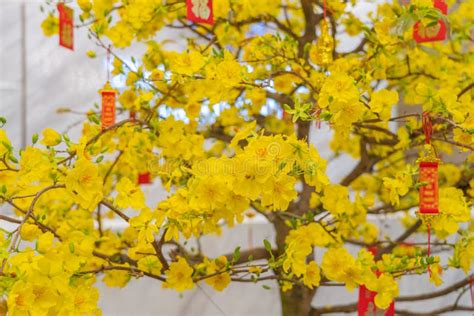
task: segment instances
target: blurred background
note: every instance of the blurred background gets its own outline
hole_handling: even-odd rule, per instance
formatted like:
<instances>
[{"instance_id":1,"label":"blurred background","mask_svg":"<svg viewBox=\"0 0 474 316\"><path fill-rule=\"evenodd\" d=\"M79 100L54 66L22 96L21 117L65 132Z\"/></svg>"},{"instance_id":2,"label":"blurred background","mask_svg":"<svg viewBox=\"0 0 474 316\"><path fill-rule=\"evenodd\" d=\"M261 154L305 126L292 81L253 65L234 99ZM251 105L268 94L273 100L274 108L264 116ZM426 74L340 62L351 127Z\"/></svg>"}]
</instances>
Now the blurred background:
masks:
<instances>
[{"instance_id":1,"label":"blurred background","mask_svg":"<svg viewBox=\"0 0 474 316\"><path fill-rule=\"evenodd\" d=\"M40 10L43 1L0 0L0 116L7 118L6 131L17 151L31 141L31 136L49 126L61 133L68 132L73 141L78 139L85 113L100 101L98 92L107 80L107 60L105 52L88 39L86 29L75 29L74 51L59 47L57 36L46 38L43 34L40 26L47 13ZM105 315L280 315L279 295L276 283L266 282L270 289L263 288L261 284L232 284L223 292L216 292L204 283L182 295L170 290L162 289L161 284L154 279L133 279L124 289L108 288L99 283L100 293L100 305ZM260 247L263 239L273 240L273 227L262 217L256 216L232 229L225 229L222 236L208 236L201 239L203 251L211 257L231 252L239 245L242 249ZM349 172L356 162L347 156L332 157L328 145L330 134L328 127L323 125L321 129L313 129L311 140L326 159L330 159L328 170L332 181L339 181ZM349 304L357 301L358 290L349 293L342 287L323 287L317 290L313 303L314 307ZM407 309L421 313L451 304L457 299L459 293L453 293L449 296L412 303L396 303L396 309ZM435 289L429 282L427 275L402 279L400 283L400 296L431 292L442 288ZM157 35L157 39L174 39L166 45L171 50L181 50L186 46L185 34L167 29ZM153 206L167 195L158 183L144 187L149 206ZM389 235L397 237L402 229L395 218L388 215L383 218L372 219L385 228ZM382 1L357 1L357 6L350 8L355 15L364 16ZM125 60L130 60L132 56L140 56L145 49L141 44L135 44L128 49L115 51ZM445 275L446 286L462 279L464 275L460 270ZM343 38L340 44L343 49L356 46L360 41L356 38ZM469 294L460 298L460 305L471 306ZM113 229L122 229L120 221L112 221L106 224ZM85 54L89 50L96 51L98 57L91 59ZM68 108L77 113L57 113L60 108ZM1 213L11 213L10 208L0 207ZM116 89L121 89L121 82L112 82ZM317 262L321 262L322 250L317 252ZM465 315L470 314L460 312L449 315ZM6 223L0 222L0 227L6 227ZM78 12L78 8L72 3L72 7ZM358 248L354 247L353 252L357 252Z\"/></svg>"}]
</instances>

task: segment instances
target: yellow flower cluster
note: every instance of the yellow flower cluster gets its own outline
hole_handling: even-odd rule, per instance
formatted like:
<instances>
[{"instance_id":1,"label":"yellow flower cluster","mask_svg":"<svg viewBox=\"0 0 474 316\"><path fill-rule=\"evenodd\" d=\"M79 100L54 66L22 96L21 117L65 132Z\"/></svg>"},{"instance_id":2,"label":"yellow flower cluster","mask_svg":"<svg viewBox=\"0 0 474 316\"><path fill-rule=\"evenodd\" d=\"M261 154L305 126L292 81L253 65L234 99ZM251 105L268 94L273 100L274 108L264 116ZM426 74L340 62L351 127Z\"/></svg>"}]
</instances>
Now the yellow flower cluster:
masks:
<instances>
[{"instance_id":1,"label":"yellow flower cluster","mask_svg":"<svg viewBox=\"0 0 474 316\"><path fill-rule=\"evenodd\" d=\"M329 32L322 32L323 25L315 25L323 10L315 1L227 0L213 1L214 25L189 22L184 1L150 0L76 0L80 15L76 27L87 28L99 51L112 43L114 82L124 82L117 103L117 126L101 132L98 108L88 111L78 141L49 128L32 138L32 145L16 151L4 130L0 128L0 203L12 211L14 218L3 216L18 229L0 234L1 284L11 315L97 314L97 292L92 286L100 273L106 286L124 287L132 277L151 277L180 292L191 289L201 281L222 292L236 277L256 282L270 271L283 291L310 291L324 280L343 282L349 290L361 285L377 293L374 304L385 309L398 294L397 279L412 273L427 273L430 264L432 282L438 286L448 265L437 257L426 257L426 246L393 246L376 218L394 212L405 227L414 227L418 219L410 212L418 206L415 157L425 141L419 111L409 107L398 114L397 104L419 105L433 120L432 142L439 156L455 162L440 165L439 215L430 226L441 244L447 237L455 239L448 267L472 271L472 224L470 210L474 193L473 167L474 127L474 68L469 36L473 23L473 0L451 5L447 19L451 35L446 41L421 44L413 40L412 22L431 23L433 13L432 0L418 0L405 7L396 1L377 4L377 9L363 17L348 12L357 2L326 1L331 20ZM267 261L253 266L251 257L239 258L239 251L212 259L189 245L188 239L221 232L223 227L242 222L248 211L260 213L276 226L276 249L265 243ZM322 133L311 124L316 120L319 128L332 130L329 142L335 161L347 154L357 160L353 169L338 182L329 182L326 161L312 144ZM144 174L167 190L165 197L152 206L137 179ZM390 249L377 261L364 249L355 258L342 246L346 241ZM58 34L57 8L52 5L40 27L48 37ZM317 51L324 41L333 42L332 63L321 69ZM342 33L363 38L351 51L341 51ZM129 59L120 49L142 43L145 52ZM176 50L170 28L187 37L180 50ZM125 229L117 231L109 229L108 219L123 221ZM310 259L317 247L325 252L321 264ZM423 225L413 235L427 232ZM466 153L451 160L460 150ZM33 250L27 242L37 243ZM0 127L6 124L0 116Z\"/></svg>"}]
</instances>

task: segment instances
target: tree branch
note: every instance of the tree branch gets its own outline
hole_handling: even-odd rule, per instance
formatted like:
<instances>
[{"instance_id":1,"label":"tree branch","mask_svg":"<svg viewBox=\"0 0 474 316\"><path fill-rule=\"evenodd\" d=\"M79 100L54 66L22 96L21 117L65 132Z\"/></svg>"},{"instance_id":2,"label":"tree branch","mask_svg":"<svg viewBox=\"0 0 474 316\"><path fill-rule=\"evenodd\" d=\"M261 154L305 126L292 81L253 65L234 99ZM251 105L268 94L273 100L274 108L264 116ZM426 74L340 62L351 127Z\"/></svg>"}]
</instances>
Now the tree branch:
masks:
<instances>
[{"instance_id":1,"label":"tree branch","mask_svg":"<svg viewBox=\"0 0 474 316\"><path fill-rule=\"evenodd\" d=\"M415 301L426 300L446 295L456 290L465 286L470 283L471 278L473 278L474 274L464 279L455 283L448 287L441 290L429 293L409 296L401 296L396 299L396 301L404 302Z\"/></svg>"},{"instance_id":2,"label":"tree branch","mask_svg":"<svg viewBox=\"0 0 474 316\"><path fill-rule=\"evenodd\" d=\"M103 200L99 203L107 207L122 218L123 219L128 222L130 219L129 217L119 210L114 206L112 204L105 200Z\"/></svg>"},{"instance_id":3,"label":"tree branch","mask_svg":"<svg viewBox=\"0 0 474 316\"><path fill-rule=\"evenodd\" d=\"M447 306L434 310L432 310L428 312L414 312L407 310L403 310L395 309L395 313L400 315L409 316L430 316L442 314L444 313L458 310L459 311L468 311L472 312L473 308L472 307L464 306L458 306L454 304L453 305Z\"/></svg>"},{"instance_id":4,"label":"tree branch","mask_svg":"<svg viewBox=\"0 0 474 316\"><path fill-rule=\"evenodd\" d=\"M240 257L238 261L233 263L236 264L240 264L244 263L258 260L269 259L270 255L265 248L254 248L252 249L244 250L240 252ZM226 257L228 261L232 261L233 259L233 254L228 254L224 256ZM252 256L252 260L247 259L251 256ZM275 252L278 250L271 250Z\"/></svg>"},{"instance_id":5,"label":"tree branch","mask_svg":"<svg viewBox=\"0 0 474 316\"><path fill-rule=\"evenodd\" d=\"M383 254L389 253L399 244L404 241L414 233L418 230L422 223L423 222L419 219L417 222L408 229L401 235L396 239L394 243L391 244L384 248L380 249L375 257L375 260L380 260Z\"/></svg>"}]
</instances>

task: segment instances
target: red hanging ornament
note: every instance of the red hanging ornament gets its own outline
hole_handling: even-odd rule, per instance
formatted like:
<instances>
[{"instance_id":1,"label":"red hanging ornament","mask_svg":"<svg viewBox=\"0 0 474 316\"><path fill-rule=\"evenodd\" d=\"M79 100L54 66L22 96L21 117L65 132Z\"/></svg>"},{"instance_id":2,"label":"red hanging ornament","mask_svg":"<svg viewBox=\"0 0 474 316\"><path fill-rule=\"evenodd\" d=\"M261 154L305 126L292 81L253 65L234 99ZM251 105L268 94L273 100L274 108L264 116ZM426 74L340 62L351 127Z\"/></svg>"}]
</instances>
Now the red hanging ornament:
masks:
<instances>
[{"instance_id":1,"label":"red hanging ornament","mask_svg":"<svg viewBox=\"0 0 474 316\"><path fill-rule=\"evenodd\" d=\"M422 184L419 190L419 209L418 214L421 218L427 227L428 241L427 256L431 257L431 225L433 221L439 213L438 177L438 170L439 160L436 155L434 148L431 143L432 127L431 119L428 112L424 112L422 115L422 126L425 137L425 151L424 156L419 161L419 183ZM428 271L431 276L430 266L428 264Z\"/></svg>"},{"instance_id":2,"label":"red hanging ornament","mask_svg":"<svg viewBox=\"0 0 474 316\"><path fill-rule=\"evenodd\" d=\"M116 97L117 91L111 87L111 86L108 80L104 87L100 92L102 96L101 122L101 129L103 130L115 124L115 114L116 110L115 109Z\"/></svg>"},{"instance_id":3,"label":"red hanging ornament","mask_svg":"<svg viewBox=\"0 0 474 316\"><path fill-rule=\"evenodd\" d=\"M416 22L413 29L413 37L417 43L440 41L445 40L447 35L447 26L445 22L440 18L435 25L425 26L419 21ZM445 0L433 0L434 7L438 9L443 15L447 15L448 7Z\"/></svg>"},{"instance_id":4,"label":"red hanging ornament","mask_svg":"<svg viewBox=\"0 0 474 316\"><path fill-rule=\"evenodd\" d=\"M187 14L187 18L191 21L197 23L201 23L212 24L214 23L213 12L213 5L212 0L186 0Z\"/></svg>"},{"instance_id":5,"label":"red hanging ornament","mask_svg":"<svg viewBox=\"0 0 474 316\"><path fill-rule=\"evenodd\" d=\"M380 309L376 307L375 302L375 297L378 293L368 290L363 284L359 288L358 312L358 316L370 316L375 315L395 316L394 300L386 310ZM377 252L377 247L370 247L369 251L375 256ZM377 276L379 276L381 272L376 271Z\"/></svg>"},{"instance_id":6,"label":"red hanging ornament","mask_svg":"<svg viewBox=\"0 0 474 316\"><path fill-rule=\"evenodd\" d=\"M63 3L58 3L57 8L59 12L59 45L72 50L73 50L73 32L74 26L73 15L73 9L67 6Z\"/></svg>"},{"instance_id":7,"label":"red hanging ornament","mask_svg":"<svg viewBox=\"0 0 474 316\"><path fill-rule=\"evenodd\" d=\"M143 172L138 174L138 184L150 184L152 183L151 179L151 175L150 172Z\"/></svg>"},{"instance_id":8,"label":"red hanging ornament","mask_svg":"<svg viewBox=\"0 0 474 316\"><path fill-rule=\"evenodd\" d=\"M432 160L431 162L430 158L425 157L426 160L421 160L419 164L419 182L426 185L421 186L419 192L419 213L423 215L427 214L431 214L435 215L439 214L438 203L438 161Z\"/></svg>"},{"instance_id":9,"label":"red hanging ornament","mask_svg":"<svg viewBox=\"0 0 474 316\"><path fill-rule=\"evenodd\" d=\"M395 316L394 303L393 300L389 307L385 310L377 308L374 301L377 293L369 290L362 284L359 289L358 313L358 316L369 316L376 315Z\"/></svg>"},{"instance_id":10,"label":"red hanging ornament","mask_svg":"<svg viewBox=\"0 0 474 316\"><path fill-rule=\"evenodd\" d=\"M425 111L422 116L422 126L425 137L425 152L424 157L419 160L419 182L423 184L420 188L419 193L419 215L435 215L439 214L438 201L438 170L439 160L437 157L431 144L432 124L429 114Z\"/></svg>"}]
</instances>

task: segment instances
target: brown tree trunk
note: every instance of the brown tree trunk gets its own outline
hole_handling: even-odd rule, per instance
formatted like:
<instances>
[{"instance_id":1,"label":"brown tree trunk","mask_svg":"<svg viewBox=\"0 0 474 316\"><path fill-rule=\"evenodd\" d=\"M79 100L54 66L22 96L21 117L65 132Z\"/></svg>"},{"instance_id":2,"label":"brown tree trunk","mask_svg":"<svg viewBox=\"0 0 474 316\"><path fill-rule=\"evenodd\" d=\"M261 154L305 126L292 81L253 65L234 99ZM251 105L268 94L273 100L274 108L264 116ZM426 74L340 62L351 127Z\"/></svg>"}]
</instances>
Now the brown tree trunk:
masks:
<instances>
[{"instance_id":1,"label":"brown tree trunk","mask_svg":"<svg viewBox=\"0 0 474 316\"><path fill-rule=\"evenodd\" d=\"M311 303L314 293L314 291L308 288L303 285L299 285L295 284L292 289L285 292L280 291L281 302L282 308L282 316L309 316L311 311Z\"/></svg>"},{"instance_id":2,"label":"brown tree trunk","mask_svg":"<svg viewBox=\"0 0 474 316\"><path fill-rule=\"evenodd\" d=\"M301 284L293 284L293 288L285 292L280 289L280 296L282 311L282 316L309 316L311 313L311 304L315 291L308 288ZM282 218L276 217L273 222L276 233L276 242L279 254L283 254L285 250L285 240L290 230L290 229ZM309 204L311 193L314 189L307 185L302 176L303 189L297 204L287 211L300 215L304 214L309 208ZM300 140L304 139L309 143L310 122L304 122L298 121L297 135ZM308 6L308 11L312 6L311 2L306 1L302 4ZM314 257L312 252L308 257L308 260ZM314 32L312 33L308 31L308 35L304 36L313 36Z\"/></svg>"},{"instance_id":3,"label":"brown tree trunk","mask_svg":"<svg viewBox=\"0 0 474 316\"><path fill-rule=\"evenodd\" d=\"M308 288L301 284L294 284L292 289L285 292L280 289L280 297L283 316L309 316L311 311L311 302L314 295L315 291ZM273 223L276 231L276 241L279 253L282 254L284 251L285 243L285 239L288 234L290 229L281 218L276 218Z\"/></svg>"}]
</instances>

